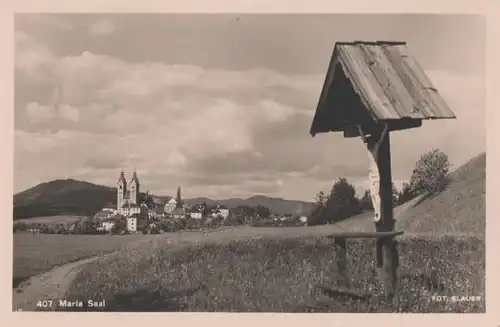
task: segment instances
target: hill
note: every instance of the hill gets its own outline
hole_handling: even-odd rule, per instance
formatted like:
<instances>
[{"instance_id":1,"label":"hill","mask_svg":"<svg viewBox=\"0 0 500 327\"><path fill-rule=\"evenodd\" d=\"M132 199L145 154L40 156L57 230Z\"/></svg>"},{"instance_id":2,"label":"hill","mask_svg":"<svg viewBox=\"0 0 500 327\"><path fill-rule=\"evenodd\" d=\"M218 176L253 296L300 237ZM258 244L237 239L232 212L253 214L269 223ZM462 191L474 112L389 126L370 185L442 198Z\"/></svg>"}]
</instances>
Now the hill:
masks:
<instances>
[{"instance_id":1,"label":"hill","mask_svg":"<svg viewBox=\"0 0 500 327\"><path fill-rule=\"evenodd\" d=\"M32 217L66 215L73 216L92 215L103 207L116 206L116 188L94 184L93 183L71 179L60 179L49 182L41 183L34 187L14 195L14 219L28 218ZM311 208L313 204L308 202L300 201L294 201L257 195L246 199L235 198L219 200L214 200L202 197L184 200L186 204L191 205L205 203L210 204L219 203L230 208L232 208L242 205L252 206L261 205L267 206L270 210L280 214L291 213L300 213L305 212ZM165 196L151 195L154 202L157 203L164 201L168 201L171 197ZM144 192L139 195L144 198Z\"/></svg>"},{"instance_id":2,"label":"hill","mask_svg":"<svg viewBox=\"0 0 500 327\"><path fill-rule=\"evenodd\" d=\"M479 236L485 236L485 188L486 153L484 153L475 157L451 173L451 182L444 191L433 197L428 197L417 203L401 214L397 221L397 228L404 231L412 233L441 234L471 234Z\"/></svg>"},{"instance_id":3,"label":"hill","mask_svg":"<svg viewBox=\"0 0 500 327\"><path fill-rule=\"evenodd\" d=\"M32 188L14 195L14 219L42 216L69 215L91 215L103 207L116 203L116 189L83 181L79 181L72 179L61 179L39 184Z\"/></svg>"}]
</instances>

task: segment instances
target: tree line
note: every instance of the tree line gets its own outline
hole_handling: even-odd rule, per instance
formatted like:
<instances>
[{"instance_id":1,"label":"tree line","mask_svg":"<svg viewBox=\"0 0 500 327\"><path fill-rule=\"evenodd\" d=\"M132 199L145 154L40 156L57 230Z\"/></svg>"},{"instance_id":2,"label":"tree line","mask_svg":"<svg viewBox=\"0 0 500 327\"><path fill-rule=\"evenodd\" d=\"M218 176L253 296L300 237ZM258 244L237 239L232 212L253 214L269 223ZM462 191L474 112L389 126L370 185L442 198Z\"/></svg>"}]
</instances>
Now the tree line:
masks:
<instances>
[{"instance_id":1,"label":"tree line","mask_svg":"<svg viewBox=\"0 0 500 327\"><path fill-rule=\"evenodd\" d=\"M403 184L400 192L393 184L393 205L397 206L409 201L418 196L424 194L434 195L442 191L447 186L450 181L450 163L446 154L436 148L420 156L416 162L409 182ZM371 199L370 190L365 190L363 195L359 199L356 195L355 187L348 182L346 178L340 177L333 185L329 195L327 195L322 191L318 193L313 209L309 215L308 225L317 225L337 222L345 219L365 211L374 210Z\"/></svg>"}]
</instances>

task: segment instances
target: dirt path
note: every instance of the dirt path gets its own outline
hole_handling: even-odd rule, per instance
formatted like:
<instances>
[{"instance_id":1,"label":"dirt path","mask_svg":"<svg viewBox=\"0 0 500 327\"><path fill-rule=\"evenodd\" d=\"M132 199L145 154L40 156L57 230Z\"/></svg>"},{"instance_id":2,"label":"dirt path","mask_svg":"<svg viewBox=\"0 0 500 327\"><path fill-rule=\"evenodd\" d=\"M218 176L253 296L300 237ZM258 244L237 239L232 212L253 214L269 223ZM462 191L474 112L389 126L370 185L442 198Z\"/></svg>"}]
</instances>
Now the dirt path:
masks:
<instances>
[{"instance_id":1,"label":"dirt path","mask_svg":"<svg viewBox=\"0 0 500 327\"><path fill-rule=\"evenodd\" d=\"M23 282L13 289L13 311L52 311L56 309L60 300L64 300L65 295L71 284L81 270L89 263L113 254L115 252L101 256L97 256L83 259L56 267L44 273L34 276ZM200 235L214 235L228 228L206 232L187 232L172 235L168 237L170 243L179 245L186 244L190 244L200 239ZM155 235L153 239L147 240L154 242L160 240L164 240L165 236Z\"/></svg>"},{"instance_id":2,"label":"dirt path","mask_svg":"<svg viewBox=\"0 0 500 327\"><path fill-rule=\"evenodd\" d=\"M75 262L62 265L40 275L34 276L20 284L17 288L13 289L13 311L48 311L55 310L60 299L64 299L67 290L79 271L87 264L105 256L98 256L80 260ZM42 301L40 304L44 307L37 306L38 301Z\"/></svg>"}]
</instances>

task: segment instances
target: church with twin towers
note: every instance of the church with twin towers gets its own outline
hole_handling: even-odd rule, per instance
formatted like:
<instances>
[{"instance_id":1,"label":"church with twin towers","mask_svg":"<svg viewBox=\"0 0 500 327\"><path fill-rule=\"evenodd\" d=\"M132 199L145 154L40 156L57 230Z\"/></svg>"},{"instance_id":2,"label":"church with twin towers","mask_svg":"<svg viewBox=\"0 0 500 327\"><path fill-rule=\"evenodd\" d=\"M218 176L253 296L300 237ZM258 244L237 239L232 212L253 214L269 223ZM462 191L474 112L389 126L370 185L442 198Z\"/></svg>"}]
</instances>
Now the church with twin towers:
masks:
<instances>
[{"instance_id":1,"label":"church with twin towers","mask_svg":"<svg viewBox=\"0 0 500 327\"><path fill-rule=\"evenodd\" d=\"M117 210L121 211L120 210L125 207L139 207L139 202L140 184L137 175L136 171L133 172L133 175L129 183L127 183L123 170L122 170L119 177L118 181L117 190Z\"/></svg>"},{"instance_id":2,"label":"church with twin towers","mask_svg":"<svg viewBox=\"0 0 500 327\"><path fill-rule=\"evenodd\" d=\"M153 203L149 202L147 198L147 192L145 200L144 194L140 195L140 183L136 171L133 172L132 177L128 182L122 169L120 173L117 184L117 205L116 209L117 213L127 217L132 216L135 214L143 214L154 208L161 211L161 213L172 214L178 217L185 215L185 208L183 207L180 192L180 186L177 190L177 198L169 197L167 203L160 199L159 201L151 198L150 199ZM148 203L153 206L149 207Z\"/></svg>"}]
</instances>

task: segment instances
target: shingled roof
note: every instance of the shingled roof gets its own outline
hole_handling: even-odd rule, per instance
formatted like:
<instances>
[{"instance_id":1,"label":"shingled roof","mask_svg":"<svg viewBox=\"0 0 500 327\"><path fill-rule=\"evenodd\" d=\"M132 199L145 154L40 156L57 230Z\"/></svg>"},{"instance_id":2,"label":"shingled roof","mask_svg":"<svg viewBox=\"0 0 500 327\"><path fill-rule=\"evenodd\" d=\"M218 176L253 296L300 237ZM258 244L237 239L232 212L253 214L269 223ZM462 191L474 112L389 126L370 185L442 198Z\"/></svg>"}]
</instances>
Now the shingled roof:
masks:
<instances>
[{"instance_id":1,"label":"shingled roof","mask_svg":"<svg viewBox=\"0 0 500 327\"><path fill-rule=\"evenodd\" d=\"M361 123L368 125L381 121L400 121L396 124L390 125L390 130L395 130L420 126L423 119L437 119L456 118L428 77L420 65L409 53L405 42L378 41L374 42L356 41L354 42L336 42L310 131L313 137L318 133L345 131L348 126Z\"/></svg>"}]
</instances>

